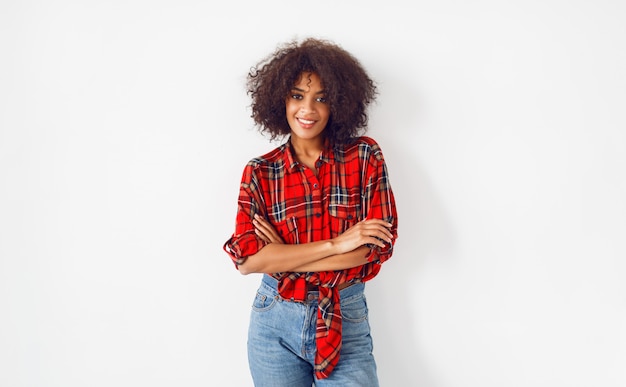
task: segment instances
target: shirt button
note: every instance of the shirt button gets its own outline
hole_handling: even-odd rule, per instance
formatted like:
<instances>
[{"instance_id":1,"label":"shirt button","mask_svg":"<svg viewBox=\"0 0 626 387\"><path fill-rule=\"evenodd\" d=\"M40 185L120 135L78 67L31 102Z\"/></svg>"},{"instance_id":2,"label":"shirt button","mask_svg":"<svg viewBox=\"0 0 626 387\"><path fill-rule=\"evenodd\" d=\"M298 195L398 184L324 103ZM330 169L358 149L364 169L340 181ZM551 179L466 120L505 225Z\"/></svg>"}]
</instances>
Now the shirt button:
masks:
<instances>
[{"instance_id":1,"label":"shirt button","mask_svg":"<svg viewBox=\"0 0 626 387\"><path fill-rule=\"evenodd\" d=\"M318 168L322 166L322 162L321 161L317 161L315 165L317 166L315 167L319 167Z\"/></svg>"},{"instance_id":2,"label":"shirt button","mask_svg":"<svg viewBox=\"0 0 626 387\"><path fill-rule=\"evenodd\" d=\"M315 213L315 216L319 218L320 216L321 218L321 213Z\"/></svg>"},{"instance_id":3,"label":"shirt button","mask_svg":"<svg viewBox=\"0 0 626 387\"><path fill-rule=\"evenodd\" d=\"M316 183L314 183L313 186L313 188L317 189L318 188L318 184Z\"/></svg>"}]
</instances>

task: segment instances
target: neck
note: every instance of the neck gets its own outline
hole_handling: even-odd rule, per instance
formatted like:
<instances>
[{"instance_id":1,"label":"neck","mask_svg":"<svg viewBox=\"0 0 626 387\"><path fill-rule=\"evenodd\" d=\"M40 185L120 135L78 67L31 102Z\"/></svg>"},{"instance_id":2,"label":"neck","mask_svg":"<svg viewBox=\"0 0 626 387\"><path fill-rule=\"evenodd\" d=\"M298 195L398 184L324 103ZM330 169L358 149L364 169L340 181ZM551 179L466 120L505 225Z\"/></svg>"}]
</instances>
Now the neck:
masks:
<instances>
[{"instance_id":1,"label":"neck","mask_svg":"<svg viewBox=\"0 0 626 387\"><path fill-rule=\"evenodd\" d=\"M290 137L291 145L296 155L300 157L309 158L313 157L317 158L320 154L324 147L324 140L319 137L314 139L306 140L294 137Z\"/></svg>"},{"instance_id":2,"label":"neck","mask_svg":"<svg viewBox=\"0 0 626 387\"><path fill-rule=\"evenodd\" d=\"M317 175L317 170L315 163L318 159L323 149L323 140L321 139L304 140L291 137L291 146L296 160L305 165Z\"/></svg>"}]
</instances>

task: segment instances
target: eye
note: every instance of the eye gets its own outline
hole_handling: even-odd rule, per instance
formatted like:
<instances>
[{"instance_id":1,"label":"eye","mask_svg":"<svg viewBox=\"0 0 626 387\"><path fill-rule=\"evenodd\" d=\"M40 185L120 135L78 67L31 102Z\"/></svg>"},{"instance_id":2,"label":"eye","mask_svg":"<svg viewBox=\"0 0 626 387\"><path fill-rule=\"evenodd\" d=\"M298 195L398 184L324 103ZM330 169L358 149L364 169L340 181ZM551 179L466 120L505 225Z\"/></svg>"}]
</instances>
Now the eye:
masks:
<instances>
[{"instance_id":1,"label":"eye","mask_svg":"<svg viewBox=\"0 0 626 387\"><path fill-rule=\"evenodd\" d=\"M318 102L322 103L326 103L327 101L328 100L324 97L319 97L315 100Z\"/></svg>"},{"instance_id":2,"label":"eye","mask_svg":"<svg viewBox=\"0 0 626 387\"><path fill-rule=\"evenodd\" d=\"M304 97L302 95L298 94L292 94L291 97L293 99L300 100Z\"/></svg>"}]
</instances>

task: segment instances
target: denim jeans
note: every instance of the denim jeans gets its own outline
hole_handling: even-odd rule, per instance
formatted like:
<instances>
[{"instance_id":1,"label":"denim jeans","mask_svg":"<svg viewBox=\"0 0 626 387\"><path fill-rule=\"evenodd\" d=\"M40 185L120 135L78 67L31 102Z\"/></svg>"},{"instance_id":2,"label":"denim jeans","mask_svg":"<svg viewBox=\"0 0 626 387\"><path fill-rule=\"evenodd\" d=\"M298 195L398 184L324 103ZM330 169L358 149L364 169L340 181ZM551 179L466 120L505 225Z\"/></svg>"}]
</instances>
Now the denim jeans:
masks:
<instances>
[{"instance_id":1,"label":"denim jeans","mask_svg":"<svg viewBox=\"0 0 626 387\"><path fill-rule=\"evenodd\" d=\"M315 338L318 295L317 291L309 292L304 302L297 302L281 299L276 289L277 281L265 274L253 302L248 337L248 360L255 387L329 387L333 386L350 387L378 387L375 361L372 352L373 348L368 319L368 311L362 283L354 284L340 291L342 318L342 345L339 362L328 378L319 380L315 378L313 368L316 349Z\"/></svg>"}]
</instances>

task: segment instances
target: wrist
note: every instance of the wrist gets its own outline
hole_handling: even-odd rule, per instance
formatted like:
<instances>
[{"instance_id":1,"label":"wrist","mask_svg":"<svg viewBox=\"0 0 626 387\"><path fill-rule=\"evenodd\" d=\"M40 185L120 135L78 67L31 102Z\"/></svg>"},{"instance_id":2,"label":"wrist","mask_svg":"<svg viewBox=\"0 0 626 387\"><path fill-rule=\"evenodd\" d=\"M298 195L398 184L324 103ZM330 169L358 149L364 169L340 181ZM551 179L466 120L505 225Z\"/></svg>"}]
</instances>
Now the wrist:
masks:
<instances>
[{"instance_id":1,"label":"wrist","mask_svg":"<svg viewBox=\"0 0 626 387\"><path fill-rule=\"evenodd\" d=\"M327 253L326 256L330 256L340 254L339 245L335 239L330 239L326 241L326 249Z\"/></svg>"}]
</instances>

